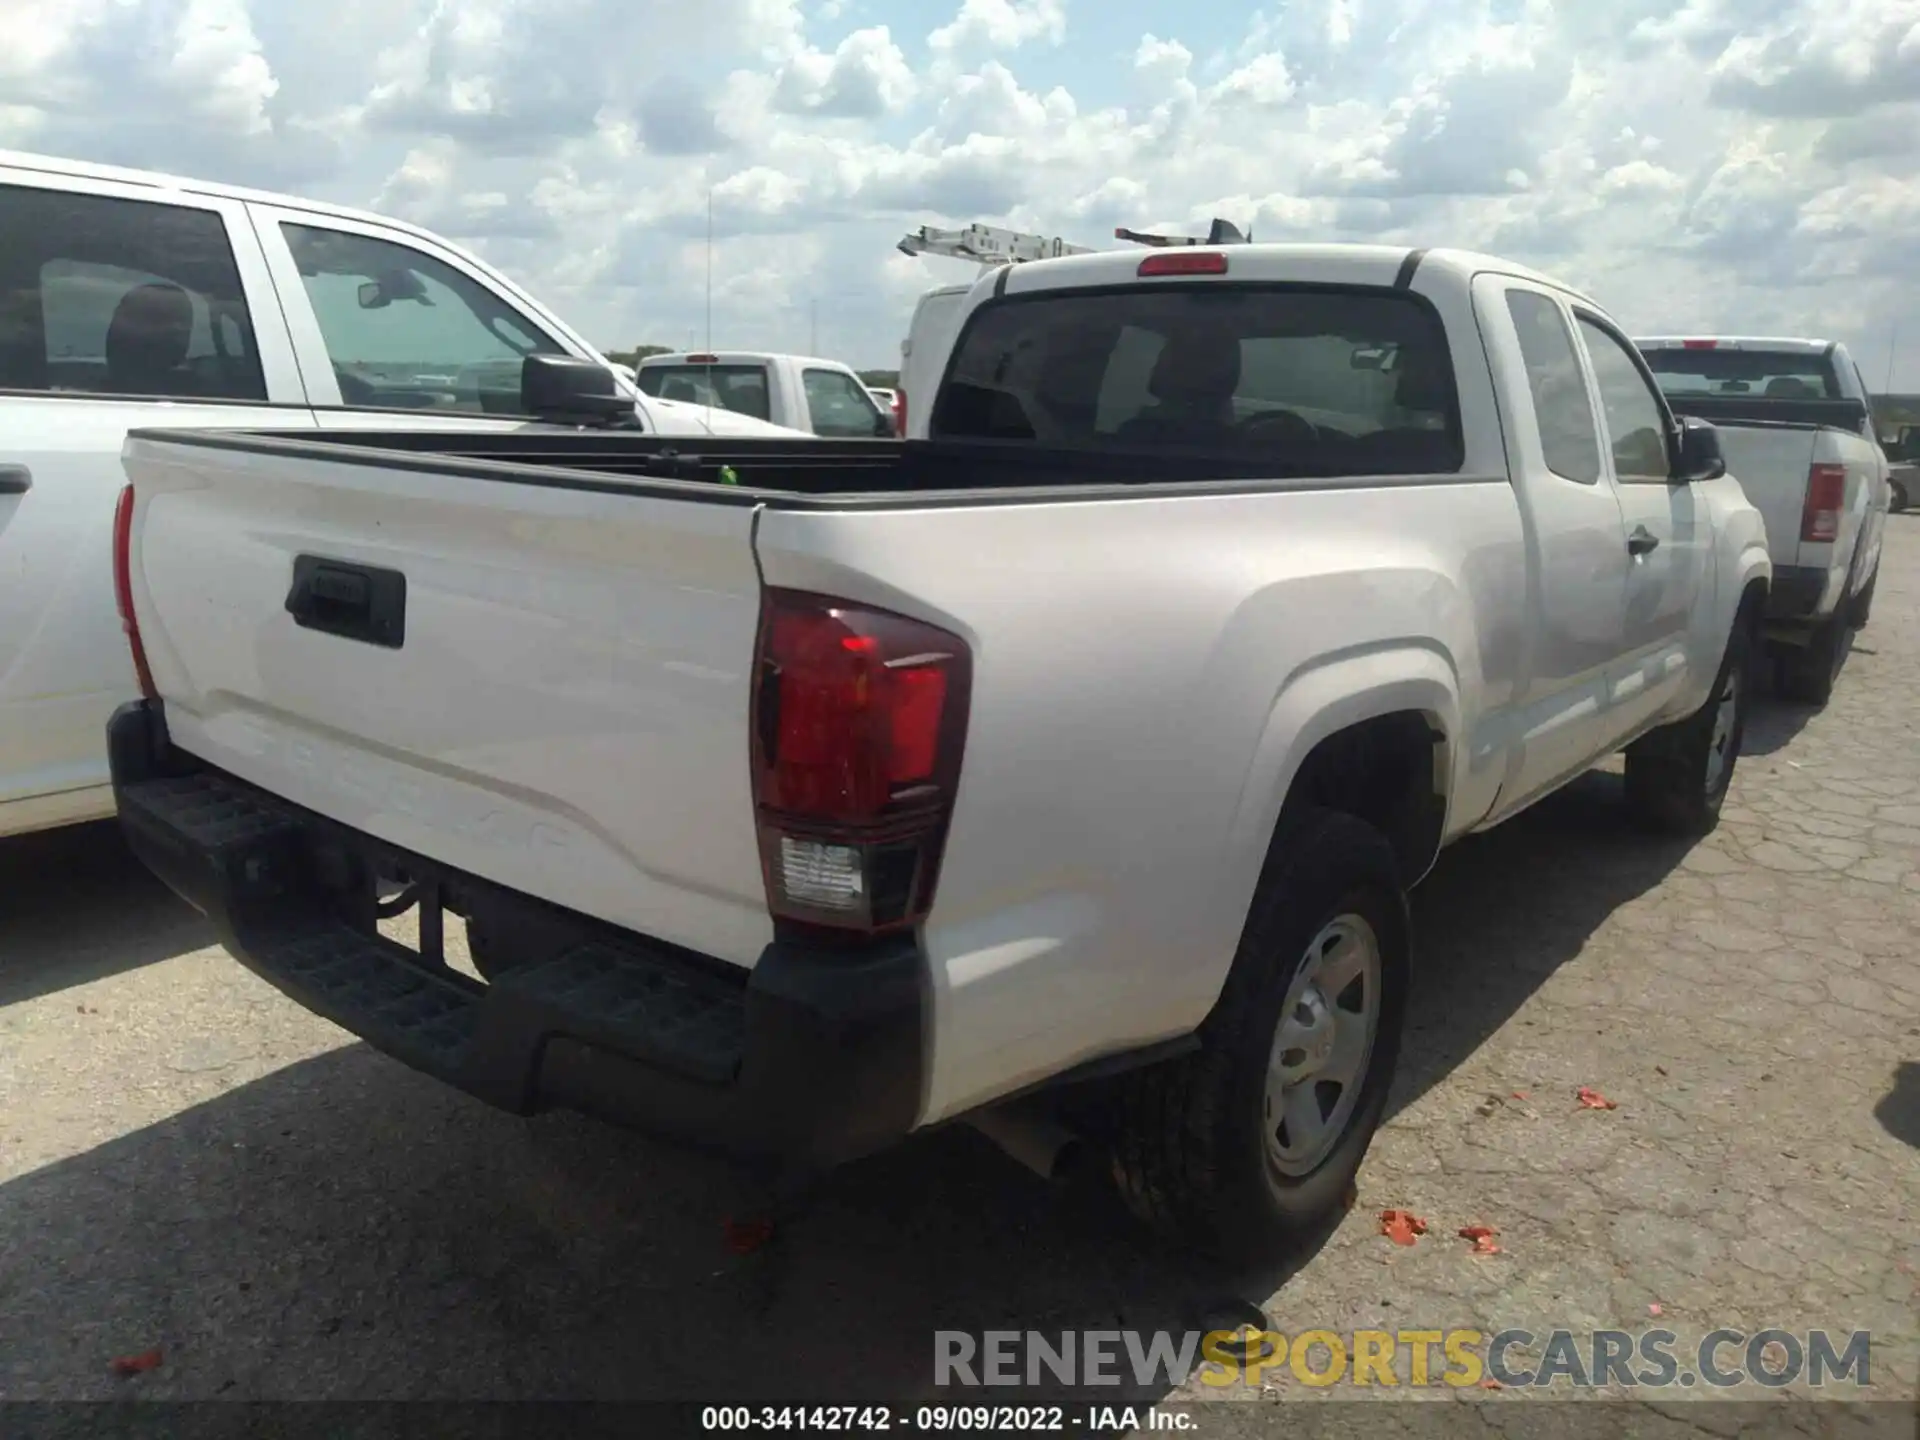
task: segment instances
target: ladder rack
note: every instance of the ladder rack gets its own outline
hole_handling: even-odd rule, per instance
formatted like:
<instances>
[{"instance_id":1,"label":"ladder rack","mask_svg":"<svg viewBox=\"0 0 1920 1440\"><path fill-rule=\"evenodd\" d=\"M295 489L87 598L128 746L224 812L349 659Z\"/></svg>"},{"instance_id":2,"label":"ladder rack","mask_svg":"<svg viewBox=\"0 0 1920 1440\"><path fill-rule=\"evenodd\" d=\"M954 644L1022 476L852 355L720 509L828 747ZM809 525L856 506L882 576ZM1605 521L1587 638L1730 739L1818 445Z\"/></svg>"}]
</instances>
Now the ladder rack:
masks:
<instances>
[{"instance_id":1,"label":"ladder rack","mask_svg":"<svg viewBox=\"0 0 1920 1440\"><path fill-rule=\"evenodd\" d=\"M1115 238L1146 246L1159 248L1252 243L1250 234L1245 234L1229 222L1217 218L1212 221L1208 236L1164 236L1130 230L1124 227L1115 228Z\"/></svg>"},{"instance_id":2,"label":"ladder rack","mask_svg":"<svg viewBox=\"0 0 1920 1440\"><path fill-rule=\"evenodd\" d=\"M974 224L958 229L924 226L902 238L896 247L907 255L933 255L970 260L989 268L1007 264L1073 255L1094 253L1091 247L1077 245L1060 238L1014 231L981 224Z\"/></svg>"},{"instance_id":3,"label":"ladder rack","mask_svg":"<svg viewBox=\"0 0 1920 1440\"><path fill-rule=\"evenodd\" d=\"M970 260L987 270L1006 265L1067 256L1097 253L1095 247L1080 245L1067 240L976 223L955 230L925 225L901 238L896 247L901 253ZM1116 239L1156 248L1251 243L1251 237L1224 220L1214 219L1207 236L1164 236L1120 227L1113 232Z\"/></svg>"}]
</instances>

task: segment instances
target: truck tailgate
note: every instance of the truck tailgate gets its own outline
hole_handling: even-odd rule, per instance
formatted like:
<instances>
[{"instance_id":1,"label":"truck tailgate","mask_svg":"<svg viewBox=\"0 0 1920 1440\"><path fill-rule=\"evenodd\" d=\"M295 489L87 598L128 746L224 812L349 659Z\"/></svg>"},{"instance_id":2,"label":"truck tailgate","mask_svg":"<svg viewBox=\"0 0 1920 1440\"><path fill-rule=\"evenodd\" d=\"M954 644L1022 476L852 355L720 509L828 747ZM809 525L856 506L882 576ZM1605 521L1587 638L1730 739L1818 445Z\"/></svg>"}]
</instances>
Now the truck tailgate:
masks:
<instances>
[{"instance_id":1,"label":"truck tailgate","mask_svg":"<svg viewBox=\"0 0 1920 1440\"><path fill-rule=\"evenodd\" d=\"M557 486L504 483L479 466L463 474L383 467L373 453L346 461L239 451L138 433L127 441L124 466L137 491L129 579L135 614L174 742L195 756L326 817L506 887L741 965L751 965L772 936L756 845L748 759L751 670L759 607L751 505L639 487L617 497Z\"/></svg>"},{"instance_id":2,"label":"truck tailgate","mask_svg":"<svg viewBox=\"0 0 1920 1440\"><path fill-rule=\"evenodd\" d=\"M1719 421L1720 440L1729 471L1753 505L1762 512L1772 561L1779 567L1826 563L1827 546L1819 546L1820 559L1802 559L1800 539L1808 482L1819 431L1803 427L1749 425Z\"/></svg>"}]
</instances>

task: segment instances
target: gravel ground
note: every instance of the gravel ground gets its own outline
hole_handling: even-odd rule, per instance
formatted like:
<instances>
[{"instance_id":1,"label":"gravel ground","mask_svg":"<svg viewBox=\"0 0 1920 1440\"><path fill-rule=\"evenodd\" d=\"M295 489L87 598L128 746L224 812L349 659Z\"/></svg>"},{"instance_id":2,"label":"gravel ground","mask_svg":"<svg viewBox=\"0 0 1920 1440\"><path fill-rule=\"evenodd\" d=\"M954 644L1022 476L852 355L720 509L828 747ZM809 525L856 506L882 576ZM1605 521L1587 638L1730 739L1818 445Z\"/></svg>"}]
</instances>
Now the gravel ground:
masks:
<instances>
[{"instance_id":1,"label":"gravel ground","mask_svg":"<svg viewBox=\"0 0 1920 1440\"><path fill-rule=\"evenodd\" d=\"M773 1247L739 1256L722 1239L742 1192L725 1168L574 1117L506 1118L422 1079L284 1000L213 947L205 927L127 860L109 826L0 844L0 1398L160 1398L957 1398L932 1388L932 1331L1201 1328L1232 1299L1262 1306L1279 1330L1669 1327L1686 1341L1714 1328L1872 1330L1874 1396L1913 1402L1920 1379L1920 960L1920 739L1911 724L1920 641L1920 517L1893 517L1876 608L1824 713L1767 702L1756 712L1723 826L1701 845L1650 844L1624 826L1614 774L1597 773L1510 824L1450 851L1416 898L1422 968L1402 1082L1345 1224L1307 1260L1274 1275L1226 1274L1152 1247L1095 1200L1058 1200L969 1131L936 1134L844 1172ZM1656 1409L1616 1406L1686 1431L1730 1428L1668 1389ZM1238 1398L1381 1394L1306 1386L1284 1368ZM1379 1232L1384 1208L1405 1208L1432 1222L1417 1244L1398 1247ZM1207 1434L1262 1424L1271 1411L1214 1404ZM1528 1391L1442 1391L1503 1417ZM159 1368L123 1380L110 1361L158 1347ZM1476 1255L1457 1229L1496 1226L1500 1254ZM1376 1409L1367 1435L1401 1426ZM1581 1107L1586 1085L1615 1108Z\"/></svg>"}]
</instances>

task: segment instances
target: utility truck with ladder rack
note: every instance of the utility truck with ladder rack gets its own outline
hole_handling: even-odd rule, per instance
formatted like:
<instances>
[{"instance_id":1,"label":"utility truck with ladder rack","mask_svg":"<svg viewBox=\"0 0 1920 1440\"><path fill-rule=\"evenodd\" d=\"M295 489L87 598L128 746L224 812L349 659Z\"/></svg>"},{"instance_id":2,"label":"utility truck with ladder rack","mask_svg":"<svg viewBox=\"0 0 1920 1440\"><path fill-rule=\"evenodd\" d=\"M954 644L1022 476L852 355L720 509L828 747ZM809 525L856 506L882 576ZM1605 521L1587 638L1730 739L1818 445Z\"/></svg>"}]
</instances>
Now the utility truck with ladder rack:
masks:
<instances>
[{"instance_id":1,"label":"utility truck with ladder rack","mask_svg":"<svg viewBox=\"0 0 1920 1440\"><path fill-rule=\"evenodd\" d=\"M915 404L915 395L928 400L937 390L965 300L979 279L1007 265L1098 253L1094 248L1054 237L977 223L954 229L925 226L904 236L896 245L903 254L964 260L979 266L975 280L936 287L922 295L915 308L901 350L900 384L894 408L899 435L926 438L925 406ZM1115 239L1157 248L1248 243L1249 237L1225 220L1214 219L1206 237L1181 235L1166 236L1119 227L1114 232Z\"/></svg>"}]
</instances>

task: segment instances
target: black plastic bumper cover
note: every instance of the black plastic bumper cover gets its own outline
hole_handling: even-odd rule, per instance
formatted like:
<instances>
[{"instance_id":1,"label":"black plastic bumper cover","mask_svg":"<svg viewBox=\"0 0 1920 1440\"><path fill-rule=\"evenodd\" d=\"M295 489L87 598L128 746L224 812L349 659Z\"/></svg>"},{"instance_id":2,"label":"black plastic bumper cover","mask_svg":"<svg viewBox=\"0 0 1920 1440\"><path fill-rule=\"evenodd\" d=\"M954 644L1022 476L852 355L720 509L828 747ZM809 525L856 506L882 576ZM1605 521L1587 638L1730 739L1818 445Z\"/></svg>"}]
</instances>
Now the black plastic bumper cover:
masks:
<instances>
[{"instance_id":1,"label":"black plastic bumper cover","mask_svg":"<svg viewBox=\"0 0 1920 1440\"><path fill-rule=\"evenodd\" d=\"M1766 619L1793 620L1811 618L1816 612L1827 585L1827 571L1816 567L1775 567L1769 589Z\"/></svg>"},{"instance_id":2,"label":"black plastic bumper cover","mask_svg":"<svg viewBox=\"0 0 1920 1440\"><path fill-rule=\"evenodd\" d=\"M214 923L235 958L296 1001L407 1064L505 1110L526 1115L557 1104L724 1153L808 1170L839 1164L903 1138L918 1117L923 1064L924 961L911 937L858 953L777 940L747 973L450 872L271 796L170 746L160 705L134 701L114 713L107 737L122 830L138 858ZM526 964L503 968L487 986L381 936L343 897L337 873L342 856L486 892L495 914L516 912L563 939Z\"/></svg>"}]
</instances>

